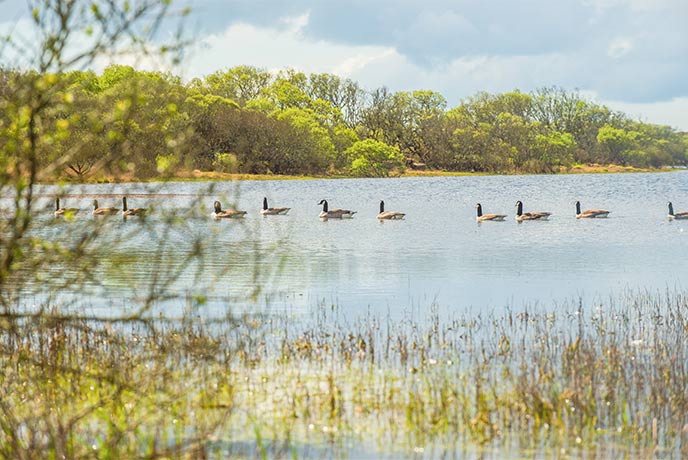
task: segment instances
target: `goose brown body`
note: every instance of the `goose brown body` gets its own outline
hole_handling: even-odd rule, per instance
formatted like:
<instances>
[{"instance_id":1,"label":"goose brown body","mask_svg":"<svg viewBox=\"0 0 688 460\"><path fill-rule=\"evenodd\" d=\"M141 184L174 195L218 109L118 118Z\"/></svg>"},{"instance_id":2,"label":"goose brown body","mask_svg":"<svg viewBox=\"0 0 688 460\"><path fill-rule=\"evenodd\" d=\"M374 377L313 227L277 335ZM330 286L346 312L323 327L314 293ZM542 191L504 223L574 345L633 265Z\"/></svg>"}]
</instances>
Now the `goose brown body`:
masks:
<instances>
[{"instance_id":1,"label":"goose brown body","mask_svg":"<svg viewBox=\"0 0 688 460\"><path fill-rule=\"evenodd\" d=\"M684 220L688 219L688 211L677 212L675 213L673 208L673 204L670 202L668 202L668 206L669 210L668 216L667 216L669 220Z\"/></svg>"},{"instance_id":2,"label":"goose brown body","mask_svg":"<svg viewBox=\"0 0 688 460\"><path fill-rule=\"evenodd\" d=\"M323 209L318 216L322 219L326 219L333 218L338 219L347 218L351 218L358 211L354 211L345 209L337 209L329 210L328 203L327 201L323 199L318 204L323 206Z\"/></svg>"},{"instance_id":3,"label":"goose brown body","mask_svg":"<svg viewBox=\"0 0 688 460\"><path fill-rule=\"evenodd\" d=\"M94 199L93 202L94 209L92 212L93 215L98 216L109 216L117 214L119 212L119 208L113 207L100 207L97 200Z\"/></svg>"},{"instance_id":4,"label":"goose brown body","mask_svg":"<svg viewBox=\"0 0 688 460\"><path fill-rule=\"evenodd\" d=\"M503 221L508 216L504 214L482 214L482 207L480 203L477 203L476 206L477 214L476 218L477 222L492 221Z\"/></svg>"},{"instance_id":5,"label":"goose brown body","mask_svg":"<svg viewBox=\"0 0 688 460\"><path fill-rule=\"evenodd\" d=\"M384 206L384 201L380 200L380 208L377 218L381 220L400 220L405 217L405 213L398 212L392 211L385 211Z\"/></svg>"},{"instance_id":6,"label":"goose brown body","mask_svg":"<svg viewBox=\"0 0 688 460\"><path fill-rule=\"evenodd\" d=\"M531 212L523 213L523 205L521 201L517 201L516 205L517 211L516 220L519 222L526 221L547 220L551 216L551 212Z\"/></svg>"},{"instance_id":7,"label":"goose brown body","mask_svg":"<svg viewBox=\"0 0 688 460\"><path fill-rule=\"evenodd\" d=\"M610 212L606 210L600 209L590 209L581 211L581 206L580 201L576 201L576 218L580 219L581 218L606 218Z\"/></svg>"},{"instance_id":8,"label":"goose brown body","mask_svg":"<svg viewBox=\"0 0 688 460\"><path fill-rule=\"evenodd\" d=\"M217 219L222 218L236 218L243 217L247 213L246 211L230 209L226 210L222 210L220 201L214 201L214 211L211 216Z\"/></svg>"},{"instance_id":9,"label":"goose brown body","mask_svg":"<svg viewBox=\"0 0 688 460\"><path fill-rule=\"evenodd\" d=\"M264 197L263 202L263 209L259 212L263 215L286 215L291 208L287 207L268 207L268 202L266 197Z\"/></svg>"},{"instance_id":10,"label":"goose brown body","mask_svg":"<svg viewBox=\"0 0 688 460\"><path fill-rule=\"evenodd\" d=\"M126 217L131 216L143 216L146 214L147 210L148 209L140 207L132 208L128 208L127 203L127 197L122 197L123 205L122 215Z\"/></svg>"},{"instance_id":11,"label":"goose brown body","mask_svg":"<svg viewBox=\"0 0 688 460\"><path fill-rule=\"evenodd\" d=\"M56 216L72 216L78 213L81 210L78 208L64 208L60 207L60 201L59 197L57 198L56 199L56 208L54 212L55 217Z\"/></svg>"}]
</instances>

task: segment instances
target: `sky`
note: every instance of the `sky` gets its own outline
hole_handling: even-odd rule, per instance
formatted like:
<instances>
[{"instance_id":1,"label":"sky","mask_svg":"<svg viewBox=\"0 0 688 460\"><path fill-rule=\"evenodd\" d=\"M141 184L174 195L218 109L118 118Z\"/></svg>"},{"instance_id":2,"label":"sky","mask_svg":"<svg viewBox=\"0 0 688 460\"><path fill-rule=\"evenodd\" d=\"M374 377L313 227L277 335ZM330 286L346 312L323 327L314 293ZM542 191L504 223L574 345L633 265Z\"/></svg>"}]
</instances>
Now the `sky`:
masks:
<instances>
[{"instance_id":1,"label":"sky","mask_svg":"<svg viewBox=\"0 0 688 460\"><path fill-rule=\"evenodd\" d=\"M395 91L429 89L443 93L450 107L479 91L498 93L517 89L525 93L543 86L558 86L570 91L577 90L587 97L646 122L664 124L688 132L688 0L271 0L197 0L187 4L193 9L185 24L185 33L194 39L183 65L173 70L187 80L238 65L251 65L273 71L290 68L305 72L328 72L357 81L368 90L383 86ZM0 0L0 30L16 23L27 8L21 0Z\"/></svg>"}]
</instances>

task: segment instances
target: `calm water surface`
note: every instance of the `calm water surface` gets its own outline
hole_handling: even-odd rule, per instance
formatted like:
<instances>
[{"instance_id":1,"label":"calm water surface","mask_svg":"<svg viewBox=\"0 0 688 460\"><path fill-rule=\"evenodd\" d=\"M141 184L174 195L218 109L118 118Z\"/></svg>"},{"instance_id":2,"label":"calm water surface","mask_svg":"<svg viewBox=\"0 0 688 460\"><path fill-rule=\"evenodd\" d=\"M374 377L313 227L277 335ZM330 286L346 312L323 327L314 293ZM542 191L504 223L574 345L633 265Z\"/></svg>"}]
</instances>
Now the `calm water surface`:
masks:
<instances>
[{"instance_id":1,"label":"calm water surface","mask_svg":"<svg viewBox=\"0 0 688 460\"><path fill-rule=\"evenodd\" d=\"M672 200L677 211L688 209L688 172L604 175L511 176L291 181L250 181L224 184L190 183L87 185L70 187L62 192L85 195L67 199L65 205L90 209L90 195L102 195L101 206L121 205L120 199L107 194L129 194L129 206L155 206L157 210L189 208L200 194L204 207L186 221L185 232L171 232L166 255L179 257L189 241L199 236L214 250L198 279L188 272L166 289L172 294L201 293L209 298L209 308L222 309L233 306L271 311L308 312L323 304L334 304L355 314L370 310L393 314L428 309L434 303L445 309L493 309L567 301L580 297L588 299L605 298L628 289L683 289L688 269L688 222L668 222L666 202ZM92 292L102 299L125 299L135 291L144 291L151 279L152 261L159 248L151 244L149 233L132 231L138 223L113 218L113 227L125 226L132 234L127 255L135 257L117 277L103 273L105 283ZM237 202L237 207L250 212L244 220L215 221L209 218L213 199ZM328 198L331 208L341 207L359 211L352 220L320 221L318 201ZM514 203L522 199L525 211L552 211L551 221L516 223ZM608 219L576 220L574 202L578 199L585 208L604 208L612 211ZM388 210L408 213L404 221L377 222L378 200L384 199ZM474 204L481 202L485 213L508 213L507 221L476 224ZM289 215L263 217L259 213L263 195L268 197L270 205L292 207ZM58 238L69 231L71 223L61 223L53 230ZM56 188L47 185L41 188L47 206ZM84 212L78 219L93 219ZM263 288L256 296L255 285Z\"/></svg>"}]
</instances>

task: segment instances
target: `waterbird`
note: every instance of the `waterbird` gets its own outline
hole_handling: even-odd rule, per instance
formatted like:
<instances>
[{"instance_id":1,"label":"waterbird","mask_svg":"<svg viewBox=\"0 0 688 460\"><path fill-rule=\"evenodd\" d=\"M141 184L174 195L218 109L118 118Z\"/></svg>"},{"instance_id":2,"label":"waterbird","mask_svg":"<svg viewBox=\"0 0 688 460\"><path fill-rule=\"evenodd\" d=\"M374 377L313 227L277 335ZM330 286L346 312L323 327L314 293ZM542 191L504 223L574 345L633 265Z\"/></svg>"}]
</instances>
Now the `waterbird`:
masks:
<instances>
[{"instance_id":1,"label":"waterbird","mask_svg":"<svg viewBox=\"0 0 688 460\"><path fill-rule=\"evenodd\" d=\"M58 196L56 199L56 208L54 212L55 217L56 216L68 216L70 217L74 215L80 211L80 209L78 208L61 208L60 205L60 200Z\"/></svg>"},{"instance_id":2,"label":"waterbird","mask_svg":"<svg viewBox=\"0 0 688 460\"><path fill-rule=\"evenodd\" d=\"M477 216L476 218L477 222L490 221L503 221L508 216L504 214L483 214L481 204L477 203L475 206L477 210Z\"/></svg>"},{"instance_id":3,"label":"waterbird","mask_svg":"<svg viewBox=\"0 0 688 460\"><path fill-rule=\"evenodd\" d=\"M231 209L226 210L222 210L220 201L214 201L214 212L212 213L212 217L217 219L222 218L235 218L242 217L248 212L244 211Z\"/></svg>"},{"instance_id":4,"label":"waterbird","mask_svg":"<svg viewBox=\"0 0 688 460\"><path fill-rule=\"evenodd\" d=\"M379 212L376 219L387 220L399 220L404 219L405 213L390 211L384 211L384 201L381 199L379 207Z\"/></svg>"},{"instance_id":5,"label":"waterbird","mask_svg":"<svg viewBox=\"0 0 688 460\"><path fill-rule=\"evenodd\" d=\"M94 210L92 212L93 215L98 216L106 216L113 215L117 213L118 213L119 209L114 207L99 207L98 202L95 198L93 201Z\"/></svg>"},{"instance_id":6,"label":"waterbird","mask_svg":"<svg viewBox=\"0 0 688 460\"><path fill-rule=\"evenodd\" d=\"M550 212L533 212L523 213L523 204L520 200L516 202L517 213L516 218L517 222L536 220L547 220L551 214Z\"/></svg>"},{"instance_id":7,"label":"waterbird","mask_svg":"<svg viewBox=\"0 0 688 460\"><path fill-rule=\"evenodd\" d=\"M323 206L323 210L318 216L323 219L334 218L342 219L340 218L351 218L357 211L353 211L344 209L337 209L329 210L327 201L323 199L318 204Z\"/></svg>"},{"instance_id":8,"label":"waterbird","mask_svg":"<svg viewBox=\"0 0 688 460\"><path fill-rule=\"evenodd\" d=\"M688 219L688 211L681 212L675 213L674 211L672 202L668 202L668 206L669 212L667 218L670 220L683 220Z\"/></svg>"},{"instance_id":9,"label":"waterbird","mask_svg":"<svg viewBox=\"0 0 688 460\"><path fill-rule=\"evenodd\" d=\"M606 218L610 212L610 211L599 209L589 209L581 212L581 206L580 201L576 201L575 206L576 204L576 218L580 219L581 218Z\"/></svg>"},{"instance_id":10,"label":"waterbird","mask_svg":"<svg viewBox=\"0 0 688 460\"><path fill-rule=\"evenodd\" d=\"M286 215L291 208L287 207L273 208L275 207L268 207L268 202L267 197L263 197L263 209L259 212L263 215Z\"/></svg>"},{"instance_id":11,"label":"waterbird","mask_svg":"<svg viewBox=\"0 0 688 460\"><path fill-rule=\"evenodd\" d=\"M123 207L122 214L124 217L133 216L141 216L145 215L147 211L146 208L139 207L133 208L128 208L127 203L127 199L126 197L122 197Z\"/></svg>"}]
</instances>

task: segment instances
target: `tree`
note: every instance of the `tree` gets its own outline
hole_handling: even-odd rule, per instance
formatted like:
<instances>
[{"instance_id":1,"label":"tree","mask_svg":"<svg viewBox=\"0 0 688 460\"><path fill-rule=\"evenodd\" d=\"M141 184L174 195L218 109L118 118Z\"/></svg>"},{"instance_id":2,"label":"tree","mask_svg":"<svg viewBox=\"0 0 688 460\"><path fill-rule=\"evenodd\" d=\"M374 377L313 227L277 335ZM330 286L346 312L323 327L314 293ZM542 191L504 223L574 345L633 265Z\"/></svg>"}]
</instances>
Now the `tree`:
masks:
<instances>
[{"instance_id":1,"label":"tree","mask_svg":"<svg viewBox=\"0 0 688 460\"><path fill-rule=\"evenodd\" d=\"M349 157L351 161L351 167L352 173L359 176L374 177L387 177L392 170L403 170L404 166L404 158L398 148L394 147L373 139L368 139L354 143L344 154Z\"/></svg>"},{"instance_id":2,"label":"tree","mask_svg":"<svg viewBox=\"0 0 688 460\"><path fill-rule=\"evenodd\" d=\"M237 66L224 71L218 71L201 79L192 80L190 87L197 89L199 92L211 94L235 101L243 107L247 102L257 98L262 94L264 90L270 86L274 79L273 75L263 69L251 66Z\"/></svg>"},{"instance_id":3,"label":"tree","mask_svg":"<svg viewBox=\"0 0 688 460\"><path fill-rule=\"evenodd\" d=\"M89 352L81 345L107 342L110 351L127 349L136 324L155 328L148 315L153 305L167 294L165 287L192 265L202 266L202 240L196 239L186 248L175 247L182 260L170 257L170 221L177 222L176 231L186 231L183 220L161 216L154 227L144 222L106 234L108 225L99 220L55 220L43 218L52 215L54 196L47 201L38 196L38 180L52 178L67 166L86 173L81 161L96 161L92 169L112 167L113 171L128 170L133 146L165 127L157 124L175 111L161 102L170 96L169 86L157 91L159 98L145 98L153 91L144 80L140 91L123 91L122 81L132 82L133 74L107 81L107 88L98 86L90 74L73 73L74 69L86 68L108 53L171 55L178 42L166 43L154 39L155 30L172 11L169 1L147 0L120 1L49 0L30 3L31 36L3 37L0 59L4 64L16 58L21 70L0 73L0 186L10 203L0 221L0 362L14 372L0 372L0 458L148 458L202 456L205 439L216 428L217 416L207 413L213 421L197 423L181 436L170 437L177 429L170 416L187 407L181 386L169 385L170 368L164 360L146 359L141 347L122 360ZM132 235L147 234L151 248L144 265L152 273L150 284L139 286L139 295L125 312L99 312L84 299L83 289L125 266L130 248L125 245ZM187 383L195 373L174 374ZM146 370L145 375L133 371L138 368ZM99 156L88 156L93 149Z\"/></svg>"},{"instance_id":4,"label":"tree","mask_svg":"<svg viewBox=\"0 0 688 460\"><path fill-rule=\"evenodd\" d=\"M309 83L308 93L311 99L319 99L325 101L335 108L339 109L343 115L343 119L347 127L352 128L358 125L365 100L365 93L359 85L349 79L342 79L335 75L323 73L321 74L311 74L309 77Z\"/></svg>"},{"instance_id":5,"label":"tree","mask_svg":"<svg viewBox=\"0 0 688 460\"><path fill-rule=\"evenodd\" d=\"M534 156L540 163L541 172L556 172L561 166L566 167L571 165L576 147L575 140L571 134L552 130L535 136L534 149Z\"/></svg>"},{"instance_id":6,"label":"tree","mask_svg":"<svg viewBox=\"0 0 688 460\"><path fill-rule=\"evenodd\" d=\"M600 128L597 135L597 140L600 145L606 152L605 161L617 164L626 164L627 162L624 153L633 147L641 134L635 131L630 131L620 128L615 128L608 124Z\"/></svg>"}]
</instances>

